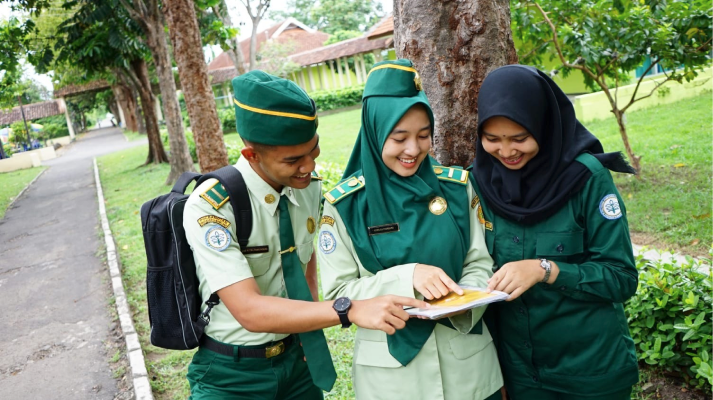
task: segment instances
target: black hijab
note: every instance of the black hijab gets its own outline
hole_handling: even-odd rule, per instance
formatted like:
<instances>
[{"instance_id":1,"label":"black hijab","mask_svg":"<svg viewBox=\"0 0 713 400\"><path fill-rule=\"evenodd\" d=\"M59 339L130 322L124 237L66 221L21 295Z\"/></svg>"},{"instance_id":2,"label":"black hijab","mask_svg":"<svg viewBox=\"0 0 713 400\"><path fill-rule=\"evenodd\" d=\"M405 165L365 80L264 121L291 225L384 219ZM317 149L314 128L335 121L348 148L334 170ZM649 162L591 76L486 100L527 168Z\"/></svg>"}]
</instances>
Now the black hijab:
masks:
<instances>
[{"instance_id":1,"label":"black hijab","mask_svg":"<svg viewBox=\"0 0 713 400\"><path fill-rule=\"evenodd\" d=\"M585 185L592 173L582 164L575 161L576 156L586 152L592 154L607 168L616 172L635 173L619 153L604 153L601 143L576 118L572 103L555 83L544 73L532 67L519 65L508 65L495 70L488 75L480 88L478 118L478 129L479 137L476 144L476 156L473 166L473 174L488 205L495 213L503 217L528 225L542 221L553 215L577 192ZM521 170L510 170L483 149L481 132L484 122L495 116L505 117L525 127L538 143L539 151Z\"/></svg>"}]
</instances>

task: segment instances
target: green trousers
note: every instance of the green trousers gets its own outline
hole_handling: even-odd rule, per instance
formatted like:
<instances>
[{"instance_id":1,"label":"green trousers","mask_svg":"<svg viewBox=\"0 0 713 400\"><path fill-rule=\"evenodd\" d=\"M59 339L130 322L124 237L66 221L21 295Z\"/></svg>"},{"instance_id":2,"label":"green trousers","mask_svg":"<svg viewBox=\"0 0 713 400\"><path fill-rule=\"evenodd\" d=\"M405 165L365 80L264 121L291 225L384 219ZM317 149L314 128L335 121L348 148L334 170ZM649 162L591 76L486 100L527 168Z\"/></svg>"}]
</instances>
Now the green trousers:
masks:
<instances>
[{"instance_id":1,"label":"green trousers","mask_svg":"<svg viewBox=\"0 0 713 400\"><path fill-rule=\"evenodd\" d=\"M189 367L187 376L191 389L191 400L264 399L285 400L290 399L323 400L323 391L314 385L306 363L303 359L304 355L298 342L291 344L283 354L270 358L245 358L235 359L201 347L196 353ZM244 346L248 348L254 348L259 346Z\"/></svg>"},{"instance_id":2,"label":"green trousers","mask_svg":"<svg viewBox=\"0 0 713 400\"><path fill-rule=\"evenodd\" d=\"M575 395L535 388L521 387L507 387L509 400L631 400L631 388L616 392L604 395L591 396L579 394Z\"/></svg>"}]
</instances>

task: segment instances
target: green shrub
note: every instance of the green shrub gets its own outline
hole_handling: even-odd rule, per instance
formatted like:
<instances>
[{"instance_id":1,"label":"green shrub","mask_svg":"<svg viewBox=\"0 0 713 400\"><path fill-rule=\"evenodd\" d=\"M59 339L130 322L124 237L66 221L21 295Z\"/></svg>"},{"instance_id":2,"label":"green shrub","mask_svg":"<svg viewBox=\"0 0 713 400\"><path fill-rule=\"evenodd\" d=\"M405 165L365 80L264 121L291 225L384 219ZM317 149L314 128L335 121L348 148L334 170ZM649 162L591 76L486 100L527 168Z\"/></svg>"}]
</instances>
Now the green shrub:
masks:
<instances>
[{"instance_id":1,"label":"green shrub","mask_svg":"<svg viewBox=\"0 0 713 400\"><path fill-rule=\"evenodd\" d=\"M713 374L710 350L713 327L710 310L713 299L710 292L713 288L713 279L710 274L710 267L705 267L689 258L686 263L653 261L638 258L639 284L636 295L629 300L626 306L631 334L637 349L638 358L647 364L678 374L692 386L710 392L713 384ZM702 273L703 268L708 268L708 274Z\"/></svg>"},{"instance_id":2,"label":"green shrub","mask_svg":"<svg viewBox=\"0 0 713 400\"><path fill-rule=\"evenodd\" d=\"M359 85L333 91L316 91L309 94L314 100L318 111L326 111L351 106L361 103L364 85Z\"/></svg>"},{"instance_id":3,"label":"green shrub","mask_svg":"<svg viewBox=\"0 0 713 400\"><path fill-rule=\"evenodd\" d=\"M341 165L334 163L326 163L322 164L318 164L316 170L318 174L322 179L322 190L323 194L330 190L334 188L341 179L343 174L343 169Z\"/></svg>"},{"instance_id":4,"label":"green shrub","mask_svg":"<svg viewBox=\"0 0 713 400\"><path fill-rule=\"evenodd\" d=\"M11 157L13 153L13 147L9 144L4 144L3 147L4 152L6 157Z\"/></svg>"},{"instance_id":5,"label":"green shrub","mask_svg":"<svg viewBox=\"0 0 713 400\"><path fill-rule=\"evenodd\" d=\"M52 139L69 135L69 131L66 124L59 124L51 123L49 124L44 124L41 132L44 140Z\"/></svg>"},{"instance_id":6,"label":"green shrub","mask_svg":"<svg viewBox=\"0 0 713 400\"><path fill-rule=\"evenodd\" d=\"M192 160L196 164L198 161L195 142L192 132L186 130L185 133L186 140ZM169 139L166 131L161 131L161 136L162 142L165 148L170 149Z\"/></svg>"},{"instance_id":7,"label":"green shrub","mask_svg":"<svg viewBox=\"0 0 713 400\"><path fill-rule=\"evenodd\" d=\"M236 132L236 119L234 109L230 108L224 108L218 110L218 115L221 122L223 133L229 133Z\"/></svg>"},{"instance_id":8,"label":"green shrub","mask_svg":"<svg viewBox=\"0 0 713 400\"><path fill-rule=\"evenodd\" d=\"M228 156L229 164L233 165L237 162L241 155L240 151L243 147L239 145L235 145L227 144L226 142L226 147Z\"/></svg>"}]
</instances>

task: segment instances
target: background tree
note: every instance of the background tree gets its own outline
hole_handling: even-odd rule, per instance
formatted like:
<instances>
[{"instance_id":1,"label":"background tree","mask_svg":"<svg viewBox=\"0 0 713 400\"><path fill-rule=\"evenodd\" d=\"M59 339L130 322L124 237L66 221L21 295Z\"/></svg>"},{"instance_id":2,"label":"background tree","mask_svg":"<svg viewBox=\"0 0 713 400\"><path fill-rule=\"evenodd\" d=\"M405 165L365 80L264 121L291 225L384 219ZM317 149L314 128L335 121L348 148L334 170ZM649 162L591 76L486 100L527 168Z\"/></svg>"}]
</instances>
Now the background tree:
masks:
<instances>
[{"instance_id":1,"label":"background tree","mask_svg":"<svg viewBox=\"0 0 713 400\"><path fill-rule=\"evenodd\" d=\"M694 79L703 67L710 65L711 37L711 0L646 0L642 1L606 0L595 2L588 0L556 0L537 2L514 0L513 5L513 21L515 33L524 44L521 50L522 63L539 64L545 56L560 62L558 69L566 76L573 70L581 71L588 87L605 92L618 125L625 149L633 167L641 172L640 156L635 155L628 138L624 114L634 103L650 96L666 82L675 81L680 83ZM619 86L630 83L631 74L648 60L648 64L630 95L619 95ZM659 67L663 72L654 81L653 87L641 92L641 86L647 74Z\"/></svg>"},{"instance_id":2,"label":"background tree","mask_svg":"<svg viewBox=\"0 0 713 400\"><path fill-rule=\"evenodd\" d=\"M434 138L434 155L439 162L448 165L466 166L474 160L479 89L485 76L495 68L517 62L510 26L510 10L507 2L478 0L471 2L444 2L436 0L394 0L395 49L398 56L411 59L420 73L423 87L433 109L435 121Z\"/></svg>"},{"instance_id":3,"label":"background tree","mask_svg":"<svg viewBox=\"0 0 713 400\"><path fill-rule=\"evenodd\" d=\"M245 8L252 22L250 48L249 70L252 70L256 68L257 62L256 45L257 41L257 37L256 35L259 23L265 15L270 5L270 0L253 0L253 4L251 4L251 0L240 0L241 3Z\"/></svg>"},{"instance_id":4,"label":"background tree","mask_svg":"<svg viewBox=\"0 0 713 400\"><path fill-rule=\"evenodd\" d=\"M205 26L201 35L206 44L218 44L224 52L226 52L235 66L239 75L245 74L245 60L238 39L239 31L238 27L234 26L228 11L228 7L225 0L196 0L196 5L203 11L203 15L208 16L212 16L212 18L199 18L199 25ZM210 14L206 11L210 9Z\"/></svg>"},{"instance_id":5,"label":"background tree","mask_svg":"<svg viewBox=\"0 0 713 400\"><path fill-rule=\"evenodd\" d=\"M281 20L291 17L296 19L315 29L331 34L341 31L357 31L364 32L385 16L381 3L371 0L320 0L316 1L302 0L289 0L287 4L287 11L275 11L270 14L270 19Z\"/></svg>"},{"instance_id":6,"label":"background tree","mask_svg":"<svg viewBox=\"0 0 713 400\"><path fill-rule=\"evenodd\" d=\"M111 71L124 82L130 82L137 91L141 100L149 147L146 163L154 163L169 162L161 141L157 117L155 111L154 97L148 75L148 68L144 59L149 56L147 47L138 38L140 32L136 23L119 7L111 7L111 3L84 2L71 18L62 23L58 30L61 34L55 47L57 54L57 62L76 66L85 72L91 79Z\"/></svg>"},{"instance_id":7,"label":"background tree","mask_svg":"<svg viewBox=\"0 0 713 400\"><path fill-rule=\"evenodd\" d=\"M203 54L199 28L194 7L193 0L165 0L164 4L169 30L187 109L196 145L196 150L200 166L201 172L206 173L228 165L228 158L220 122Z\"/></svg>"},{"instance_id":8,"label":"background tree","mask_svg":"<svg viewBox=\"0 0 713 400\"><path fill-rule=\"evenodd\" d=\"M185 135L176 90L176 85L172 69L172 65L162 17L159 8L159 0L117 0L133 20L137 22L145 38L145 42L151 53L159 80L159 85L171 152L170 164L172 168L165 184L172 184L183 172L194 170ZM103 3L108 3L104 0L85 0Z\"/></svg>"},{"instance_id":9,"label":"background tree","mask_svg":"<svg viewBox=\"0 0 713 400\"><path fill-rule=\"evenodd\" d=\"M285 78L290 74L301 69L300 65L290 60L288 56L293 53L296 46L295 42L290 40L284 43L276 42L278 41L267 42L262 45L258 57L259 63L258 65L260 69L273 75Z\"/></svg>"}]
</instances>

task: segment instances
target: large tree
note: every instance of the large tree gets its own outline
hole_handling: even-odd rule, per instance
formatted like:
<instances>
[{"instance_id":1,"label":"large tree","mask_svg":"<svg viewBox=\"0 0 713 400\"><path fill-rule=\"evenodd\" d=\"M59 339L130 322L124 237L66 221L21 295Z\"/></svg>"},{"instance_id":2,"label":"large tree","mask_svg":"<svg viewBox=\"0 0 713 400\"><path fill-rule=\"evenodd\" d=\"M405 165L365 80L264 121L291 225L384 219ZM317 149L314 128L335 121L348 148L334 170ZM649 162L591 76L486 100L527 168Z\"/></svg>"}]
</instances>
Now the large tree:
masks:
<instances>
[{"instance_id":1,"label":"large tree","mask_svg":"<svg viewBox=\"0 0 713 400\"><path fill-rule=\"evenodd\" d=\"M202 35L207 44L218 44L228 55L235 66L239 75L245 74L245 60L238 38L239 30L234 26L228 10L225 0L199 0L195 3L204 11L204 15L210 15L215 18L207 27L207 32ZM212 13L208 14L207 10L209 7ZM201 24L201 20L199 20L199 25Z\"/></svg>"},{"instance_id":2,"label":"large tree","mask_svg":"<svg viewBox=\"0 0 713 400\"><path fill-rule=\"evenodd\" d=\"M642 1L604 0L596 2L589 0L556 0L542 1L514 0L513 5L513 19L516 34L523 43L521 50L523 63L540 64L545 56L558 62L557 70L566 76L572 71L580 70L586 83L591 89L604 91L617 122L625 149L633 167L641 172L640 156L635 154L629 141L624 117L625 113L634 103L653 95L656 90L669 81L681 82L693 80L703 68L710 65L712 20L710 0L646 0ZM644 70L635 81L634 90L627 92L619 91L620 86L629 84L634 71L642 65ZM661 72L648 87L644 82L648 74L658 68Z\"/></svg>"},{"instance_id":3,"label":"large tree","mask_svg":"<svg viewBox=\"0 0 713 400\"><path fill-rule=\"evenodd\" d=\"M170 160L171 170L165 183L171 184L184 172L194 170L183 127L178 100L170 55L163 20L159 8L159 0L117 0L125 8L131 18L136 21L144 34L147 47L151 52L158 77L165 121L167 126L171 156ZM86 0L101 2L103 0Z\"/></svg>"},{"instance_id":4,"label":"large tree","mask_svg":"<svg viewBox=\"0 0 713 400\"><path fill-rule=\"evenodd\" d=\"M411 59L421 76L422 85L433 109L435 121L434 138L434 153L437 160L446 165L466 166L474 160L479 89L486 75L495 68L517 62L510 26L510 10L507 2L490 0L444 2L436 0L394 0L395 48L398 56Z\"/></svg>"},{"instance_id":5,"label":"large tree","mask_svg":"<svg viewBox=\"0 0 713 400\"><path fill-rule=\"evenodd\" d=\"M315 29L331 34L341 31L358 31L363 32L380 20L384 15L381 3L373 0L288 0L287 5L287 11L275 11L270 13L270 18L274 20L284 19L291 17L296 19Z\"/></svg>"},{"instance_id":6,"label":"large tree","mask_svg":"<svg viewBox=\"0 0 713 400\"><path fill-rule=\"evenodd\" d=\"M196 145L196 149L202 173L206 173L228 165L227 151L223 139L223 134L207 72L207 68L203 55L200 33L193 1L189 0L165 0L164 4L173 48L186 104Z\"/></svg>"},{"instance_id":7,"label":"large tree","mask_svg":"<svg viewBox=\"0 0 713 400\"><path fill-rule=\"evenodd\" d=\"M252 70L256 68L257 62L257 30L260 22L268 11L270 4L270 0L253 0L252 4L250 0L240 0L247 12L252 22L250 48L249 70Z\"/></svg>"}]
</instances>

